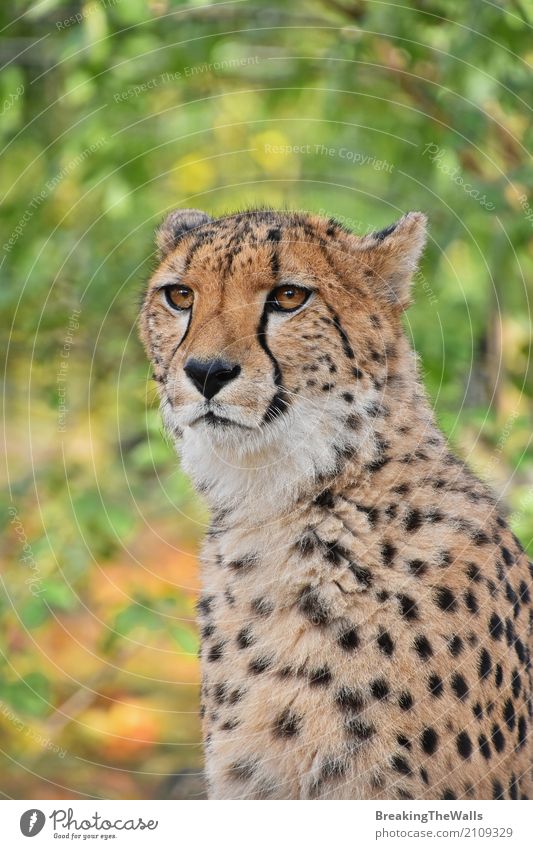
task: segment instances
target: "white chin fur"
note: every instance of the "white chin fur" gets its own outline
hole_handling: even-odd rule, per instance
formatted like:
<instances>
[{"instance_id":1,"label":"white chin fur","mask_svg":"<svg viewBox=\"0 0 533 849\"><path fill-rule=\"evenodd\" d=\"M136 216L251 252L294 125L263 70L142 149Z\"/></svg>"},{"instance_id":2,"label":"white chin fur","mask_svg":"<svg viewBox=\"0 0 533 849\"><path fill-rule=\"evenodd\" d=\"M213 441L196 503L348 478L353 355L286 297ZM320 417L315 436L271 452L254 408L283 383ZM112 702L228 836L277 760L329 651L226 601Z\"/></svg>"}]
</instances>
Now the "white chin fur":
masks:
<instances>
[{"instance_id":1,"label":"white chin fur","mask_svg":"<svg viewBox=\"0 0 533 849\"><path fill-rule=\"evenodd\" d=\"M372 452L371 428L363 426L356 434L345 427L346 409L338 399L327 399L322 407L304 398L297 398L283 414L267 425L250 430L224 425L214 425L201 421L191 426L180 426L178 418L167 406L163 411L166 426L175 438L184 469L213 509L238 509L242 519L257 523L258 518L275 515L286 509L318 476L333 473L338 461L336 449L355 448L360 456ZM176 424L182 431L182 440L176 439Z\"/></svg>"}]
</instances>

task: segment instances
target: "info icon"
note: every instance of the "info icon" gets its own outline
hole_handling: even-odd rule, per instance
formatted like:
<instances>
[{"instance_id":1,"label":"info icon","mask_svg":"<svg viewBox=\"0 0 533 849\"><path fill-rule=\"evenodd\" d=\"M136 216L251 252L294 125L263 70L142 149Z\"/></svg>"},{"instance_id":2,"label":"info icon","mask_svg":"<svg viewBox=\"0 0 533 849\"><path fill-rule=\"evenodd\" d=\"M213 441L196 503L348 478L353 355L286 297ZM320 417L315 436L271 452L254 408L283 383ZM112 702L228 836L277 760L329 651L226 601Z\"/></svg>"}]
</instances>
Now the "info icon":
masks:
<instances>
[{"instance_id":1,"label":"info icon","mask_svg":"<svg viewBox=\"0 0 533 849\"><path fill-rule=\"evenodd\" d=\"M35 809L30 809L23 813L20 819L20 829L23 835L27 837L32 837L40 833L44 826L46 821L45 815L41 810Z\"/></svg>"}]
</instances>

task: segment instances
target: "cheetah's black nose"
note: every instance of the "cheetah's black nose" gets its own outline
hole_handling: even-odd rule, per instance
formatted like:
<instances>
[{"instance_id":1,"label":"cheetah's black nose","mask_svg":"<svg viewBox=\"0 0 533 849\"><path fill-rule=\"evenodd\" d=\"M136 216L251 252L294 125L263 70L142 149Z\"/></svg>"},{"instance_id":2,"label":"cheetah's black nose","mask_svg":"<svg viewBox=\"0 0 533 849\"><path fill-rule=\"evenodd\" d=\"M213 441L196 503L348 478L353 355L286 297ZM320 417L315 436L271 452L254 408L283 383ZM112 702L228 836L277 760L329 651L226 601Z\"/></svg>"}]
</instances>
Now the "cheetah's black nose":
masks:
<instances>
[{"instance_id":1,"label":"cheetah's black nose","mask_svg":"<svg viewBox=\"0 0 533 849\"><path fill-rule=\"evenodd\" d=\"M237 377L242 369L239 365L233 365L221 359L215 359L206 361L193 358L189 358L184 365L184 371L196 388L209 400L215 396L225 385Z\"/></svg>"}]
</instances>

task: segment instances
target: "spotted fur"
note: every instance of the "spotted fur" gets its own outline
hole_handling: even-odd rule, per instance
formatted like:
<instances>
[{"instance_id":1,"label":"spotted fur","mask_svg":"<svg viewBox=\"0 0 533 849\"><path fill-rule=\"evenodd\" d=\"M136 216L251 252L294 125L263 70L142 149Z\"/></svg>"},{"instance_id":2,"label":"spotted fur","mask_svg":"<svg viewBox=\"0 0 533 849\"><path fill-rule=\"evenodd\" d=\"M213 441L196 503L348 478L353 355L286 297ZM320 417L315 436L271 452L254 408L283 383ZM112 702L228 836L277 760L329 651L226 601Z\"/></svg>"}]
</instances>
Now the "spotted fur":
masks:
<instances>
[{"instance_id":1,"label":"spotted fur","mask_svg":"<svg viewBox=\"0 0 533 849\"><path fill-rule=\"evenodd\" d=\"M202 637L202 702L208 787L210 798L524 799L532 796L530 634L532 569L489 492L450 451L436 424L417 375L416 359L401 327L401 314L409 302L409 283L424 243L426 222L420 213L410 213L382 232L358 238L333 221L296 213L250 212L213 220L203 213L188 210L172 213L158 233L161 262L149 285L141 314L141 335L154 368L165 425L176 440L184 466L212 509L212 521L202 553L202 593L198 606ZM207 361L215 357L240 366L240 374L208 402L185 375L184 366L190 357ZM268 306L268 292L284 281L314 290L305 306L291 314L273 313ZM194 290L196 300L189 315L174 314L162 301L161 287L179 282Z\"/></svg>"}]
</instances>

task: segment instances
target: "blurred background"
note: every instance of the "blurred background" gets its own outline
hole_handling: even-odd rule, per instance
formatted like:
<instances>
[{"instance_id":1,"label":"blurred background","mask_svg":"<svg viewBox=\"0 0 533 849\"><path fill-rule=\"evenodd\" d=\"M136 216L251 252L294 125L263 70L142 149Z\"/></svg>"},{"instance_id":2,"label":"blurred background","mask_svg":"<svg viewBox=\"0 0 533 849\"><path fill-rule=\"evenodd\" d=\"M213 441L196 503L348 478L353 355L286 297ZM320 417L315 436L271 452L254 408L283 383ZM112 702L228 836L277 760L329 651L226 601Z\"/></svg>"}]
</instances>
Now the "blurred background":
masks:
<instances>
[{"instance_id":1,"label":"blurred background","mask_svg":"<svg viewBox=\"0 0 533 849\"><path fill-rule=\"evenodd\" d=\"M1 302L5 357L4 436L7 449L1 517L4 532L0 600L0 793L12 798L193 798L202 794L197 647L194 608L198 587L196 553L208 519L162 432L149 369L137 337L136 316L144 282L154 266L153 229L169 208L197 206L215 215L257 204L312 210L334 216L359 233L385 226L408 210L423 209L430 218L430 239L406 321L439 422L457 450L503 499L515 532L533 554L533 455L530 444L532 394L530 298L533 294L533 213L530 110L533 6L530 0L504 2L340 0L312 0L304 4L239 0L210 4L164 0L15 0L1 4Z\"/></svg>"}]
</instances>

